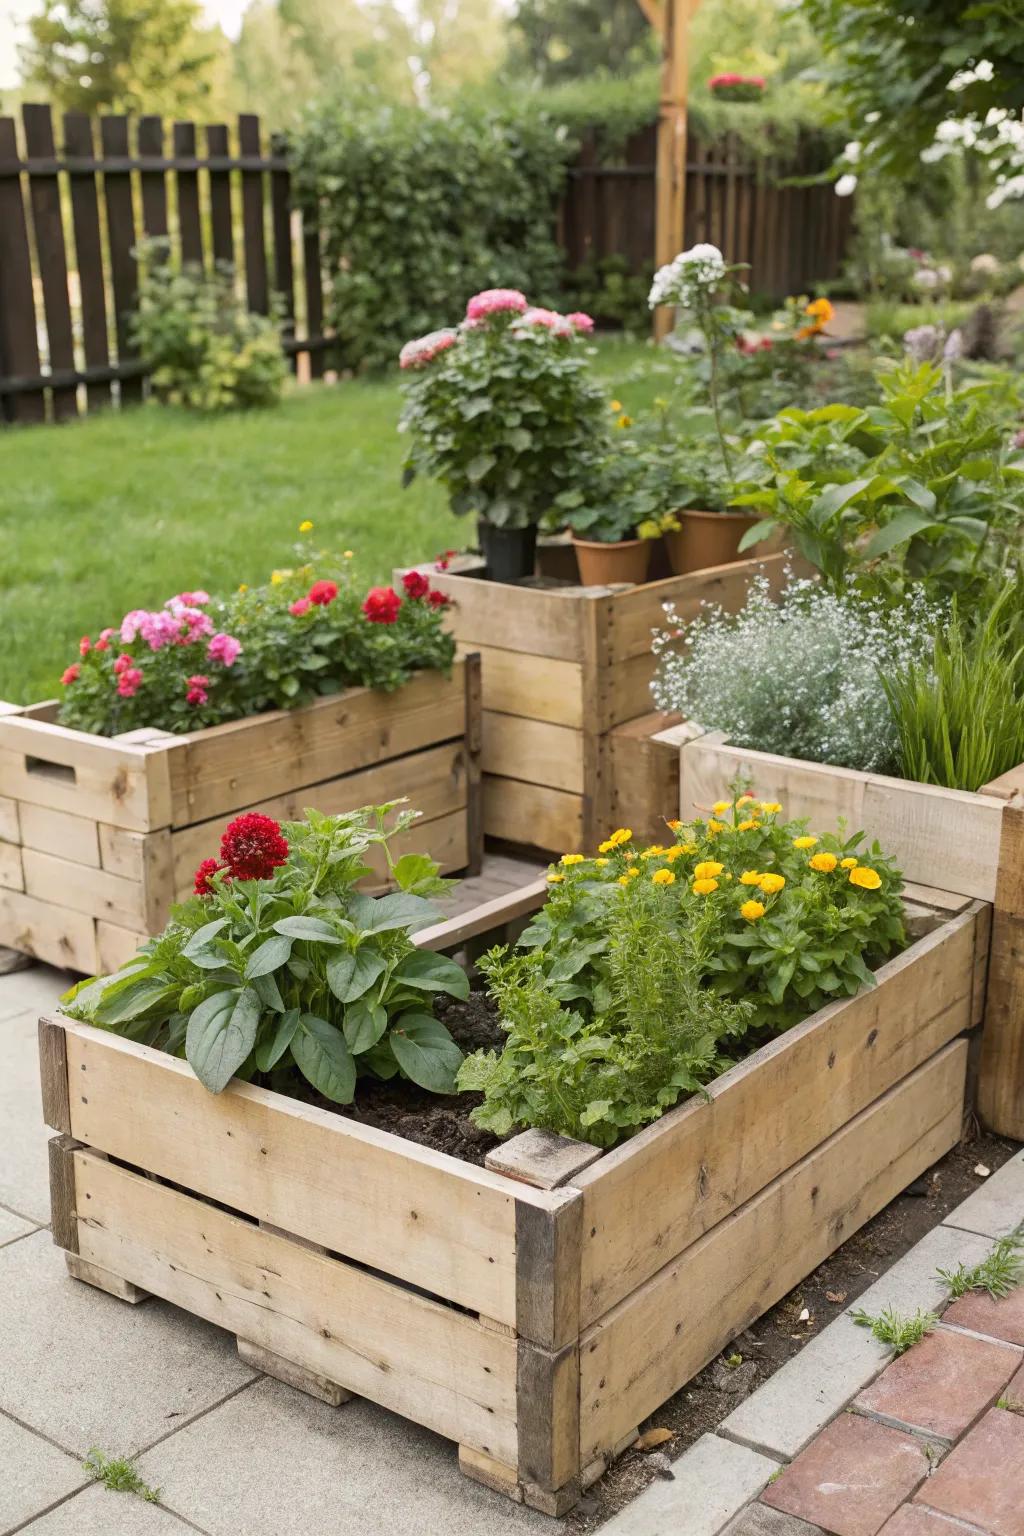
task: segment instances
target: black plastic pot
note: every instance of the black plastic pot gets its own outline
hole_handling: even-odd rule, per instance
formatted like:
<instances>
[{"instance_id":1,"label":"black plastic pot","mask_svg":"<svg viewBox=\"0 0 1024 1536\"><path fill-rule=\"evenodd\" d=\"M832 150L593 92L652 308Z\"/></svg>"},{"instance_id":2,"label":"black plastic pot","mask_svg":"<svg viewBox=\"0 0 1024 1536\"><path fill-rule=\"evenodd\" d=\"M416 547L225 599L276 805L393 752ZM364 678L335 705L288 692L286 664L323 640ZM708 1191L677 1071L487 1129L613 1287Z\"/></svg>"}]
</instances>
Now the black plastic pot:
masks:
<instances>
[{"instance_id":1,"label":"black plastic pot","mask_svg":"<svg viewBox=\"0 0 1024 1536\"><path fill-rule=\"evenodd\" d=\"M537 530L535 525L524 528L508 528L494 525L481 518L478 525L479 541L486 565L488 579L498 582L513 583L533 576L536 556Z\"/></svg>"}]
</instances>

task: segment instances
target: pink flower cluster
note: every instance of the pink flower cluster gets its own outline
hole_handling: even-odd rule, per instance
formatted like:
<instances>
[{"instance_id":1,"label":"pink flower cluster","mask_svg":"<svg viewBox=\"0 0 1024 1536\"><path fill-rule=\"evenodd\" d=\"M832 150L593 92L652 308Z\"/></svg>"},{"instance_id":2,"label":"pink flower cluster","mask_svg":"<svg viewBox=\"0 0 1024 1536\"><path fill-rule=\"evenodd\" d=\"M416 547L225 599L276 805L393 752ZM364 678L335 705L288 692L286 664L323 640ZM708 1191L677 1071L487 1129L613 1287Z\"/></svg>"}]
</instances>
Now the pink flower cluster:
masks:
<instances>
[{"instance_id":1,"label":"pink flower cluster","mask_svg":"<svg viewBox=\"0 0 1024 1536\"><path fill-rule=\"evenodd\" d=\"M518 334L523 334L522 327L545 329L557 337L568 338L578 334L590 334L594 329L594 320L582 311L565 315L537 306L531 306L523 293L516 289L496 288L482 291L471 298L467 304L466 317L459 327L438 330L404 344L399 356L399 365L404 370L421 369L458 342L462 333L486 330L489 317L503 315L510 317Z\"/></svg>"},{"instance_id":2,"label":"pink flower cluster","mask_svg":"<svg viewBox=\"0 0 1024 1536\"><path fill-rule=\"evenodd\" d=\"M482 291L471 298L467 304L466 317L467 321L478 321L490 315L503 312L525 313L528 309L528 302L524 294L518 290L512 289L495 288Z\"/></svg>"},{"instance_id":3,"label":"pink flower cluster","mask_svg":"<svg viewBox=\"0 0 1024 1536\"><path fill-rule=\"evenodd\" d=\"M765 89L765 79L761 76L750 76L737 73L721 73L711 78L709 82L709 88L713 91L740 85L747 86L761 90Z\"/></svg>"},{"instance_id":4,"label":"pink flower cluster","mask_svg":"<svg viewBox=\"0 0 1024 1536\"><path fill-rule=\"evenodd\" d=\"M399 357L399 367L404 370L424 367L457 342L459 334L456 328L443 328L407 343L402 347Z\"/></svg>"},{"instance_id":5,"label":"pink flower cluster","mask_svg":"<svg viewBox=\"0 0 1024 1536\"><path fill-rule=\"evenodd\" d=\"M516 322L517 326L532 326L547 329L555 335L563 337L570 337L576 334L590 334L594 328L593 318L582 312L575 312L567 316L543 307L530 306Z\"/></svg>"},{"instance_id":6,"label":"pink flower cluster","mask_svg":"<svg viewBox=\"0 0 1024 1536\"><path fill-rule=\"evenodd\" d=\"M109 650L112 639L116 638L126 647L141 639L154 654L169 646L186 646L206 641L205 658L226 668L232 667L243 649L240 640L224 632L214 632L213 620L202 609L211 599L207 592L199 590L178 594L167 601L161 610L132 610L124 616L118 629L105 628L93 644L89 636L83 636L78 644L81 657ZM144 682L144 673L136 658L123 650L112 663L118 696L133 698ZM207 703L209 680L208 676L197 674L186 680L187 703L196 706ZM62 677L63 686L70 686L79 680L81 665L77 662L67 668Z\"/></svg>"}]
</instances>

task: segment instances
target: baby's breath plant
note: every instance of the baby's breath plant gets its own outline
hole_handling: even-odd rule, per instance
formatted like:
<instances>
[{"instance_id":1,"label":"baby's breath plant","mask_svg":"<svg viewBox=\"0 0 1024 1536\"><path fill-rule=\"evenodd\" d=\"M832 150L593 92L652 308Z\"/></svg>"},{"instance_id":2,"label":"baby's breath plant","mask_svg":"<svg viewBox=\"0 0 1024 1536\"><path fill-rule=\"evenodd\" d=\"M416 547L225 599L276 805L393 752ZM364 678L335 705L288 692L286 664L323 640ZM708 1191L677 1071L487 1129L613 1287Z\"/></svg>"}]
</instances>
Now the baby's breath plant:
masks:
<instances>
[{"instance_id":1,"label":"baby's breath plant","mask_svg":"<svg viewBox=\"0 0 1024 1536\"><path fill-rule=\"evenodd\" d=\"M875 598L833 593L812 581L791 578L778 599L773 598L766 576L754 578L744 607L735 615L709 604L690 622L679 619L670 603L665 606L668 628L658 634L653 645L660 664L652 688L658 708L677 712L710 730L722 730L733 745L867 771L899 772L899 736L882 679L918 665L929 668L935 627L941 613L916 587L896 609Z\"/></svg>"}]
</instances>

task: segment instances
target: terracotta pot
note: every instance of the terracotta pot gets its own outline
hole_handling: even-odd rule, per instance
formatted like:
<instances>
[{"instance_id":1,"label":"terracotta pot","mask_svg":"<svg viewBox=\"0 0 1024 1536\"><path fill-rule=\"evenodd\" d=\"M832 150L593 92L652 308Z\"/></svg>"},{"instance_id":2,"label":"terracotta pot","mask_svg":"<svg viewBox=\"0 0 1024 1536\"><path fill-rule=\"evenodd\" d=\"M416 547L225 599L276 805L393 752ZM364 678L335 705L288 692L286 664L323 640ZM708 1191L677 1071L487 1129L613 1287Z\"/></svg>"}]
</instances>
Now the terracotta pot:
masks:
<instances>
[{"instance_id":1,"label":"terracotta pot","mask_svg":"<svg viewBox=\"0 0 1024 1536\"><path fill-rule=\"evenodd\" d=\"M646 580L651 552L651 541L639 539L610 543L583 540L573 536L581 583L585 586L597 586L621 584L641 584Z\"/></svg>"},{"instance_id":2,"label":"terracotta pot","mask_svg":"<svg viewBox=\"0 0 1024 1536\"><path fill-rule=\"evenodd\" d=\"M687 509L675 512L682 528L676 533L666 533L664 537L672 570L677 575L734 562L766 553L764 544L740 555L738 546L744 534L760 520L760 516L737 512L713 512Z\"/></svg>"}]
</instances>

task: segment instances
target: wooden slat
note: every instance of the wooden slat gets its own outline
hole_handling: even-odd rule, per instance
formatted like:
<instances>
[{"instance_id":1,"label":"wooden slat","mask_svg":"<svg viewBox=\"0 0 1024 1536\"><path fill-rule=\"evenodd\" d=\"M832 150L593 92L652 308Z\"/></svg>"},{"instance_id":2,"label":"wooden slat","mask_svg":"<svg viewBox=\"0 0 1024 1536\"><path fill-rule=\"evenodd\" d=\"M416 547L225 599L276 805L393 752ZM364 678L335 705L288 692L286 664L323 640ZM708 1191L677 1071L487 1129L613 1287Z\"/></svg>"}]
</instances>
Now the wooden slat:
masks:
<instances>
[{"instance_id":1,"label":"wooden slat","mask_svg":"<svg viewBox=\"0 0 1024 1536\"><path fill-rule=\"evenodd\" d=\"M274 259L274 289L282 304L283 334L286 338L294 335L295 327L294 265L291 232L290 173L285 170L274 170L270 175L271 213ZM275 152L284 150L284 144L273 144ZM291 363L294 370L297 357L293 354Z\"/></svg>"},{"instance_id":2,"label":"wooden slat","mask_svg":"<svg viewBox=\"0 0 1024 1536\"><path fill-rule=\"evenodd\" d=\"M93 968L98 975L108 975L119 969L133 958L146 935L99 919L95 924L96 936L96 960Z\"/></svg>"},{"instance_id":3,"label":"wooden slat","mask_svg":"<svg viewBox=\"0 0 1024 1536\"><path fill-rule=\"evenodd\" d=\"M473 1318L333 1258L323 1256L189 1196L146 1179L82 1149L73 1153L78 1205L77 1240L82 1258L103 1266L171 1302L441 1434L504 1459L516 1460L516 1341L484 1328Z\"/></svg>"},{"instance_id":4,"label":"wooden slat","mask_svg":"<svg viewBox=\"0 0 1024 1536\"><path fill-rule=\"evenodd\" d=\"M220 1095L211 1096L184 1062L87 1026L66 1021L73 1135L88 1145L259 1219L424 1288L504 1323L515 1322L515 1206L524 1200L549 1210L555 1199L397 1137L251 1085L234 1082Z\"/></svg>"},{"instance_id":5,"label":"wooden slat","mask_svg":"<svg viewBox=\"0 0 1024 1536\"><path fill-rule=\"evenodd\" d=\"M50 369L71 369L75 367L74 345L68 285L68 276L60 192L57 175L37 172L28 177L37 263L43 295ZM54 158L55 150L51 108L47 105L25 103L22 112L27 155L45 159ZM75 387L62 387L52 390L53 414L57 421L77 416L77 400Z\"/></svg>"},{"instance_id":6,"label":"wooden slat","mask_svg":"<svg viewBox=\"0 0 1024 1536\"><path fill-rule=\"evenodd\" d=\"M487 710L484 714L483 767L487 774L526 780L531 783L579 794L584 793L584 741L583 732L546 722Z\"/></svg>"},{"instance_id":7,"label":"wooden slat","mask_svg":"<svg viewBox=\"0 0 1024 1536\"><path fill-rule=\"evenodd\" d=\"M413 937L414 944L420 948L442 951L456 948L470 939L483 935L533 912L543 905L549 887L546 879L542 878L530 882L518 889L475 906L468 911L421 930Z\"/></svg>"},{"instance_id":8,"label":"wooden slat","mask_svg":"<svg viewBox=\"0 0 1024 1536\"><path fill-rule=\"evenodd\" d=\"M250 311L266 314L269 308L269 296L265 239L263 175L262 171L242 171L243 243L247 300ZM238 120L239 149L242 156L260 156L260 127L258 117L252 114L240 114Z\"/></svg>"},{"instance_id":9,"label":"wooden slat","mask_svg":"<svg viewBox=\"0 0 1024 1536\"><path fill-rule=\"evenodd\" d=\"M314 215L304 209L303 214L303 278L306 314L306 337L317 337L323 332L323 286L320 249L320 231ZM309 353L309 369L311 380L323 377L325 364L323 351L317 350Z\"/></svg>"},{"instance_id":10,"label":"wooden slat","mask_svg":"<svg viewBox=\"0 0 1024 1536\"><path fill-rule=\"evenodd\" d=\"M0 842L0 888L16 891L24 891L24 875L22 861L22 851L17 845L6 842Z\"/></svg>"},{"instance_id":11,"label":"wooden slat","mask_svg":"<svg viewBox=\"0 0 1024 1536\"><path fill-rule=\"evenodd\" d=\"M235 262L231 182L231 173L226 170L209 170L210 222L214 262L225 263L233 267ZM211 157L226 157L229 149L228 130L226 124L209 125L206 130L207 153Z\"/></svg>"},{"instance_id":12,"label":"wooden slat","mask_svg":"<svg viewBox=\"0 0 1024 1536\"><path fill-rule=\"evenodd\" d=\"M585 1195L582 1310L585 1323L594 1321L717 1223L972 1024L976 905L880 968L876 987L849 1000L831 1004L745 1059L709 1086L709 1100L693 1098L582 1173L575 1182Z\"/></svg>"},{"instance_id":13,"label":"wooden slat","mask_svg":"<svg viewBox=\"0 0 1024 1536\"><path fill-rule=\"evenodd\" d=\"M630 827L636 841L650 842L661 841L667 836L666 821L679 815L679 748L656 738L679 717L655 712L614 728L609 737L609 770L611 778L610 820L617 826Z\"/></svg>"},{"instance_id":14,"label":"wooden slat","mask_svg":"<svg viewBox=\"0 0 1024 1536\"><path fill-rule=\"evenodd\" d=\"M789 571L799 564L790 553L748 559L647 584L616 594L612 604L612 626L609 647L610 659L614 664L650 652L653 631L667 627L662 604L671 602L680 620L688 620L697 616L705 602L719 605L727 612L738 612L745 602L750 582L755 575L764 573L773 592L786 585Z\"/></svg>"},{"instance_id":15,"label":"wooden slat","mask_svg":"<svg viewBox=\"0 0 1024 1536\"><path fill-rule=\"evenodd\" d=\"M24 801L20 807L21 841L25 848L55 855L72 862L97 869L101 866L99 824L92 819ZM115 873L126 872L118 869Z\"/></svg>"},{"instance_id":16,"label":"wooden slat","mask_svg":"<svg viewBox=\"0 0 1024 1536\"><path fill-rule=\"evenodd\" d=\"M46 1019L40 1019L38 1026L38 1042L43 1119L45 1124L57 1132L70 1135L69 1091L66 1052L66 1037L62 1025Z\"/></svg>"},{"instance_id":17,"label":"wooden slat","mask_svg":"<svg viewBox=\"0 0 1024 1536\"><path fill-rule=\"evenodd\" d=\"M581 1337L581 1460L584 1466L614 1444L684 1384L728 1342L762 1314L957 1141L961 1134L968 1045L960 1040L948 1046L704 1236Z\"/></svg>"},{"instance_id":18,"label":"wooden slat","mask_svg":"<svg viewBox=\"0 0 1024 1536\"><path fill-rule=\"evenodd\" d=\"M170 789L165 757L41 721L19 716L0 719L0 795L139 830L170 823Z\"/></svg>"},{"instance_id":19,"label":"wooden slat","mask_svg":"<svg viewBox=\"0 0 1024 1536\"><path fill-rule=\"evenodd\" d=\"M485 709L577 729L584 726L581 664L537 656L528 658L523 652L506 650L484 645L459 643L460 654L470 649L479 651L482 663L483 701Z\"/></svg>"},{"instance_id":20,"label":"wooden slat","mask_svg":"<svg viewBox=\"0 0 1024 1536\"><path fill-rule=\"evenodd\" d=\"M92 976L98 971L95 925L91 917L21 893L0 888L0 943L61 968Z\"/></svg>"},{"instance_id":21,"label":"wooden slat","mask_svg":"<svg viewBox=\"0 0 1024 1536\"><path fill-rule=\"evenodd\" d=\"M178 222L181 257L183 264L203 266L203 250L198 171L178 169L175 174ZM175 122L173 126L173 152L175 158L194 158L196 154L196 128L192 122Z\"/></svg>"},{"instance_id":22,"label":"wooden slat","mask_svg":"<svg viewBox=\"0 0 1024 1536\"><path fill-rule=\"evenodd\" d=\"M145 905L142 885L109 873L29 848L21 850L26 893L41 901L103 919L128 928L145 925Z\"/></svg>"},{"instance_id":23,"label":"wooden slat","mask_svg":"<svg viewBox=\"0 0 1024 1536\"><path fill-rule=\"evenodd\" d=\"M8 797L0 796L0 841L5 841L17 844L21 842L21 834L18 802Z\"/></svg>"},{"instance_id":24,"label":"wooden slat","mask_svg":"<svg viewBox=\"0 0 1024 1536\"><path fill-rule=\"evenodd\" d=\"M166 237L168 233L167 198L164 169L141 170L140 178L143 232L148 237ZM141 161L152 160L162 161L164 151L164 132L162 118L154 115L145 115L139 118L137 133L139 157Z\"/></svg>"},{"instance_id":25,"label":"wooden slat","mask_svg":"<svg viewBox=\"0 0 1024 1536\"><path fill-rule=\"evenodd\" d=\"M104 173L103 182L117 346L118 361L122 363L137 357L130 335L130 319L136 303L138 284L137 268L132 253L137 237L130 172L108 171ZM100 119L101 142L106 157L128 156L128 120L125 116L105 116ZM142 399L142 383L140 378L127 378L120 381L121 402L136 402Z\"/></svg>"},{"instance_id":26,"label":"wooden slat","mask_svg":"<svg viewBox=\"0 0 1024 1536\"><path fill-rule=\"evenodd\" d=\"M103 261L95 173L90 170L74 170L75 159L91 161L94 153L92 122L83 113L66 113L63 117L64 149L69 162L68 178L81 306L82 341L86 366L90 368L105 368L109 362L109 350ZM109 381L87 384L86 395L89 409L94 410L110 403L111 391Z\"/></svg>"},{"instance_id":27,"label":"wooden slat","mask_svg":"<svg viewBox=\"0 0 1024 1536\"><path fill-rule=\"evenodd\" d=\"M1024 798L1018 797L1004 809L993 919L988 995L979 1069L978 1106L983 1123L1002 1135L1024 1140Z\"/></svg>"},{"instance_id":28,"label":"wooden slat","mask_svg":"<svg viewBox=\"0 0 1024 1536\"><path fill-rule=\"evenodd\" d=\"M584 806L583 797L541 785L490 775L484 775L484 824L488 837L557 854L581 849L584 835L583 816Z\"/></svg>"},{"instance_id":29,"label":"wooden slat","mask_svg":"<svg viewBox=\"0 0 1024 1536\"><path fill-rule=\"evenodd\" d=\"M449 622L458 642L474 649L489 646L531 656L540 656L578 663L582 658L582 589L560 590L541 590L503 585L496 590L494 585L476 578L447 572L435 572L429 571L433 584L454 599Z\"/></svg>"},{"instance_id":30,"label":"wooden slat","mask_svg":"<svg viewBox=\"0 0 1024 1536\"><path fill-rule=\"evenodd\" d=\"M32 272L26 219L20 180L16 174L1 174L0 179L0 370L10 376L29 377L39 375L40 361L37 340ZM9 419L20 422L41 422L45 420L45 400L41 383L39 390L3 398L2 407ZM18 152L14 119L0 117L0 161L17 162Z\"/></svg>"}]
</instances>

